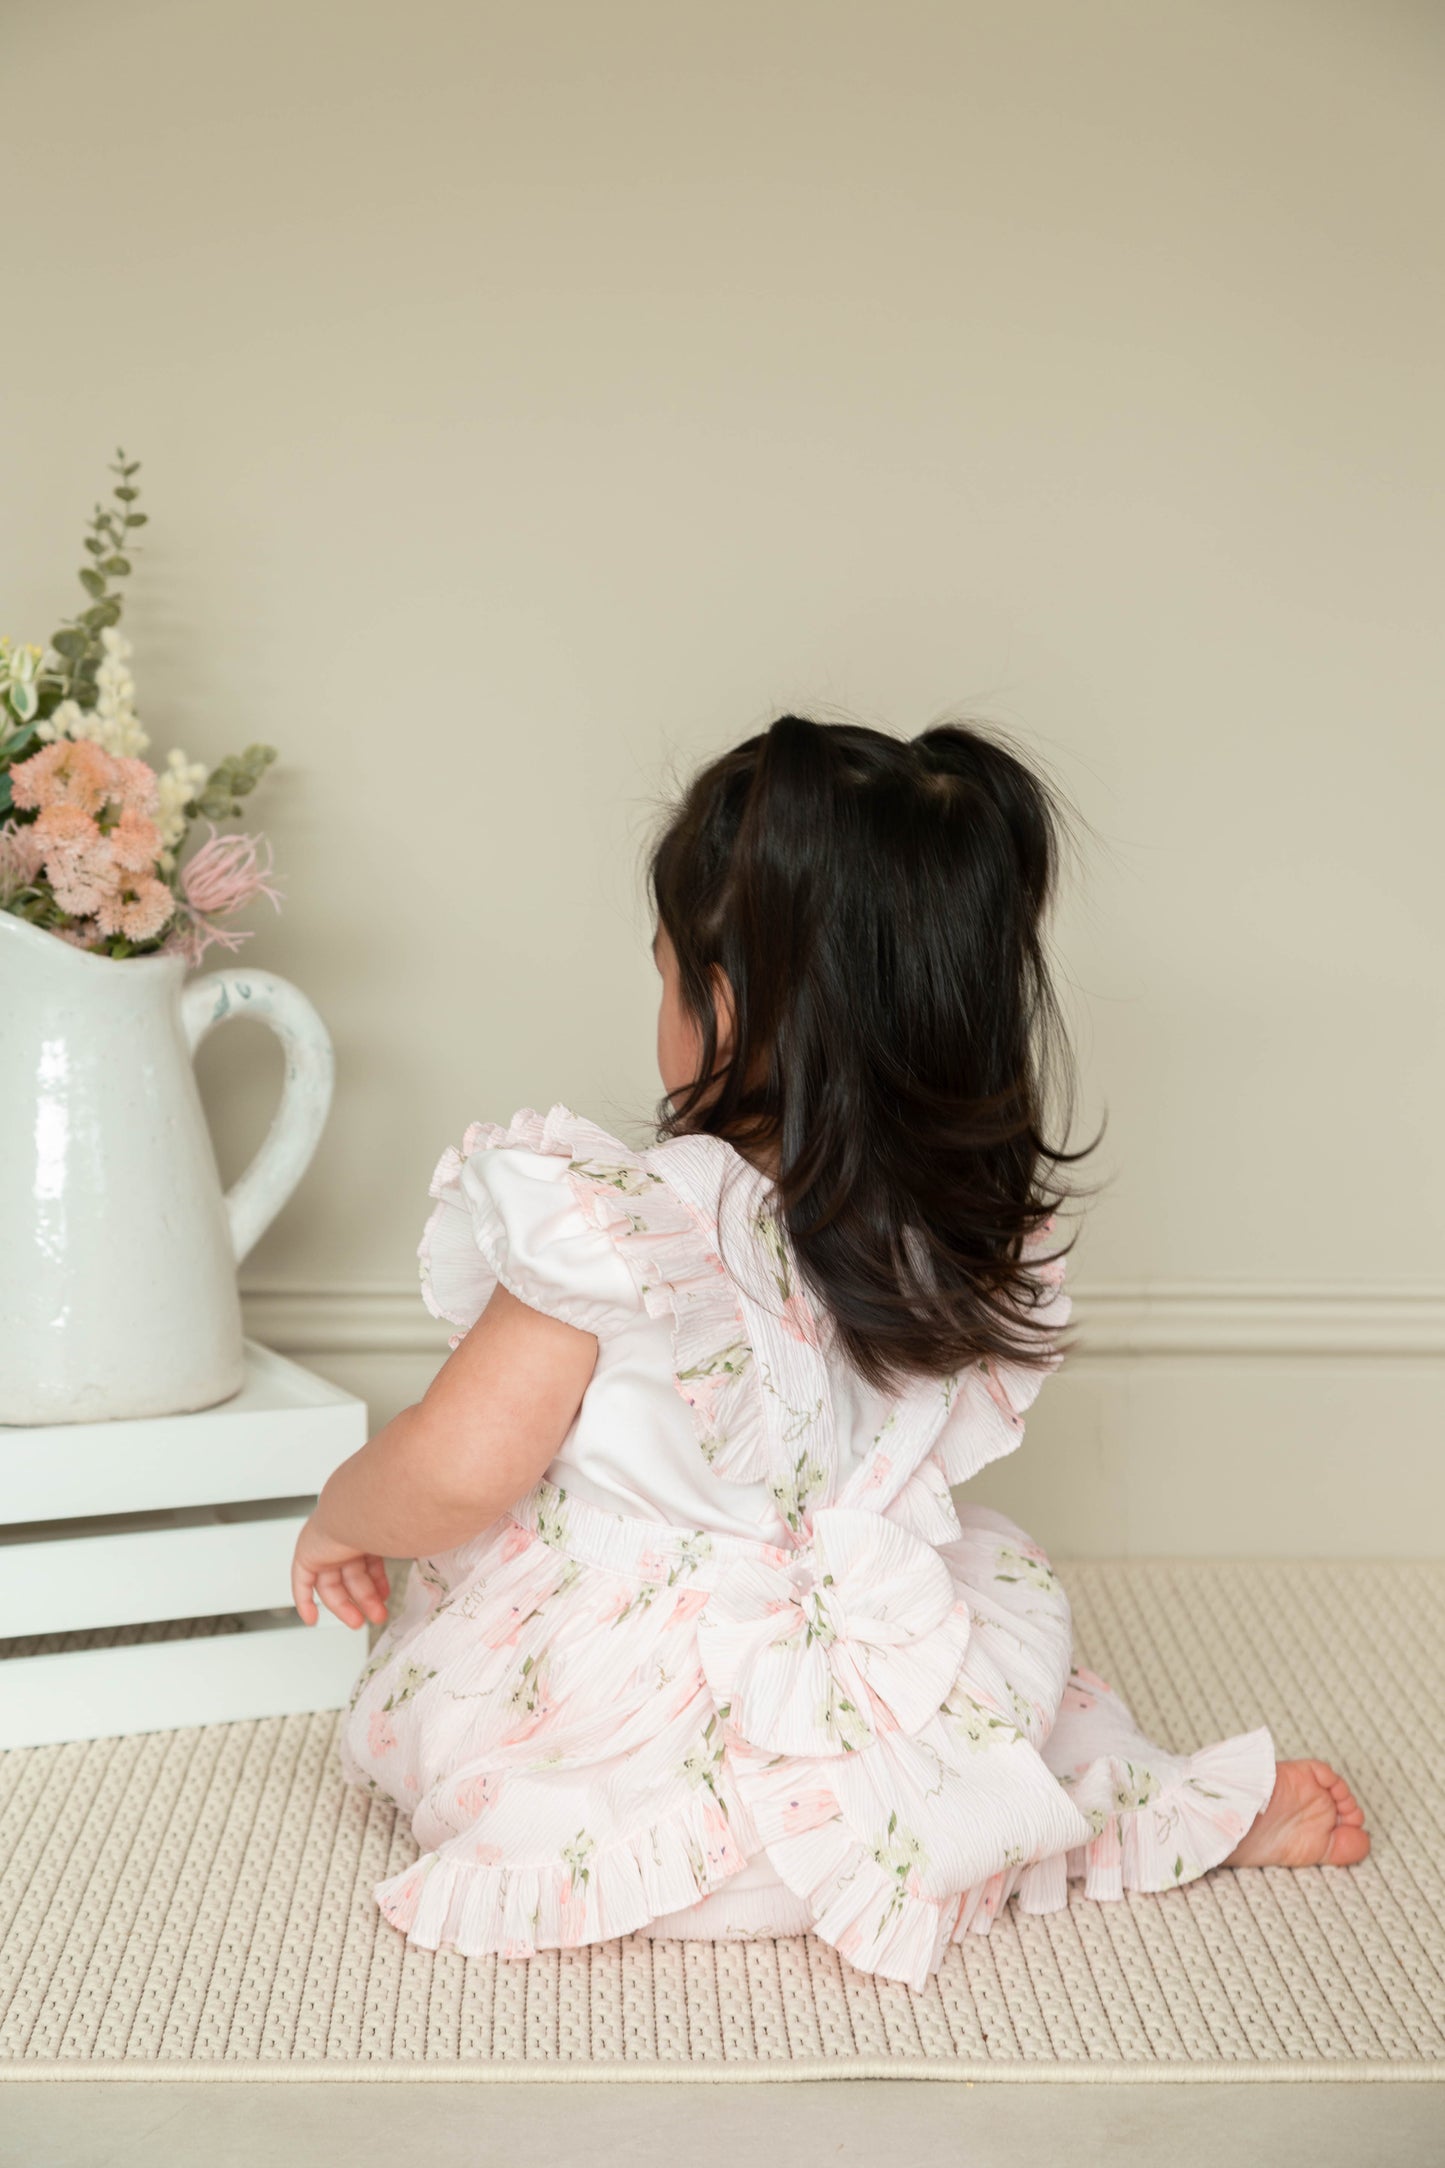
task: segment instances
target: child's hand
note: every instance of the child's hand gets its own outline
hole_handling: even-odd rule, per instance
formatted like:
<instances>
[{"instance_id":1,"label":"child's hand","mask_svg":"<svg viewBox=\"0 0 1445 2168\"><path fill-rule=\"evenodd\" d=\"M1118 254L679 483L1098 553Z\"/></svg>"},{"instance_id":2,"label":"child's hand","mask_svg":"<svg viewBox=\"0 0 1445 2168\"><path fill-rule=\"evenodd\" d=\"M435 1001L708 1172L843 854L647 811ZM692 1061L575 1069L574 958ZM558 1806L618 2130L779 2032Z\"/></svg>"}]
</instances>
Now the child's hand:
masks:
<instances>
[{"instance_id":1,"label":"child's hand","mask_svg":"<svg viewBox=\"0 0 1445 2168\"><path fill-rule=\"evenodd\" d=\"M304 1625L315 1625L318 1619L317 1598L347 1626L358 1629L365 1620L384 1624L390 1583L381 1557L361 1552L329 1535L313 1512L299 1533L291 1567L291 1586L296 1609Z\"/></svg>"}]
</instances>

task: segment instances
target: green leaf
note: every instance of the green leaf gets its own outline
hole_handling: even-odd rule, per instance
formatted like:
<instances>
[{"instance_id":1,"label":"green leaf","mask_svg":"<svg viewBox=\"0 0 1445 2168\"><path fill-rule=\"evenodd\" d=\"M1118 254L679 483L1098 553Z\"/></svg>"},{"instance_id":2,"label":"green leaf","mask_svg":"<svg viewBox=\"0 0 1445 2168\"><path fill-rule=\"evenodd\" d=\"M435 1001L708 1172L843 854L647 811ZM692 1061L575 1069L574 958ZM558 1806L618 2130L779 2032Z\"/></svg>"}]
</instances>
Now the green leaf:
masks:
<instances>
[{"instance_id":1,"label":"green leaf","mask_svg":"<svg viewBox=\"0 0 1445 2168\"><path fill-rule=\"evenodd\" d=\"M9 809L12 801L11 783L8 773L0 773L0 814Z\"/></svg>"},{"instance_id":2,"label":"green leaf","mask_svg":"<svg viewBox=\"0 0 1445 2168\"><path fill-rule=\"evenodd\" d=\"M51 644L62 657L74 661L84 654L88 643L83 632L73 627L66 627L57 632L53 637Z\"/></svg>"},{"instance_id":3,"label":"green leaf","mask_svg":"<svg viewBox=\"0 0 1445 2168\"><path fill-rule=\"evenodd\" d=\"M104 561L103 570L108 575L116 577L127 576L131 571L131 563L121 555L112 555Z\"/></svg>"},{"instance_id":4,"label":"green leaf","mask_svg":"<svg viewBox=\"0 0 1445 2168\"><path fill-rule=\"evenodd\" d=\"M112 493L123 502L129 503L135 500L139 495L139 491L124 484L119 484Z\"/></svg>"},{"instance_id":5,"label":"green leaf","mask_svg":"<svg viewBox=\"0 0 1445 2168\"><path fill-rule=\"evenodd\" d=\"M92 536L87 536L84 540L84 547L93 555L98 556L103 555L106 548L105 542Z\"/></svg>"},{"instance_id":6,"label":"green leaf","mask_svg":"<svg viewBox=\"0 0 1445 2168\"><path fill-rule=\"evenodd\" d=\"M124 516L124 525L129 528L142 526L148 523L148 515L143 513L129 512Z\"/></svg>"},{"instance_id":7,"label":"green leaf","mask_svg":"<svg viewBox=\"0 0 1445 2168\"><path fill-rule=\"evenodd\" d=\"M90 595L97 597L103 596L106 591L105 582L101 575L91 567L80 569L79 577L81 584Z\"/></svg>"}]
</instances>

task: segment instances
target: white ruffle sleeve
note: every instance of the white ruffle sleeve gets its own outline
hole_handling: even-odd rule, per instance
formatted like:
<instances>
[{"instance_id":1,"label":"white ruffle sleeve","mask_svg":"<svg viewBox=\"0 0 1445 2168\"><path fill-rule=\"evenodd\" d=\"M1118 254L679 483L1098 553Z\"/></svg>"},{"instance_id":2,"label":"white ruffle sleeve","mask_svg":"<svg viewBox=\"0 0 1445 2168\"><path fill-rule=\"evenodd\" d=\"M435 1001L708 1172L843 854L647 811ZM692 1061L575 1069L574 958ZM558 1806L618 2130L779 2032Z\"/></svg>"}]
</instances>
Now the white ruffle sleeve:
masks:
<instances>
[{"instance_id":1,"label":"white ruffle sleeve","mask_svg":"<svg viewBox=\"0 0 1445 2168\"><path fill-rule=\"evenodd\" d=\"M603 1339L617 1333L642 1315L641 1298L613 1239L582 1211L570 1173L572 1156L569 1141L546 1135L539 1124L521 1142L517 1124L504 1130L492 1125L472 1125L460 1150L449 1149L438 1164L429 1192L436 1201L419 1246L423 1299L433 1314L457 1327L457 1339L478 1319L498 1282L530 1308Z\"/></svg>"}]
</instances>

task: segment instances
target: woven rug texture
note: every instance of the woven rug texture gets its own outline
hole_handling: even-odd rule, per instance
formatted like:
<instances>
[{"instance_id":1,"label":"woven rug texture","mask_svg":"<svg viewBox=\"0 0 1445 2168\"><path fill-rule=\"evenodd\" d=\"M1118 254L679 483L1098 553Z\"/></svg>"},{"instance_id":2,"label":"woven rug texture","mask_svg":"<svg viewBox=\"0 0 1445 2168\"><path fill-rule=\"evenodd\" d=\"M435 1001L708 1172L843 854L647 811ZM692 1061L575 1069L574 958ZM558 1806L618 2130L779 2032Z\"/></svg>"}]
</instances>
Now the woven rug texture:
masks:
<instances>
[{"instance_id":1,"label":"woven rug texture","mask_svg":"<svg viewBox=\"0 0 1445 2168\"><path fill-rule=\"evenodd\" d=\"M1118 1684L1154 1736L1181 1749L1267 1721L1282 1756L1313 1752L1338 1761L1367 1807L1375 1851L1355 1870L1219 1872L1174 1892L1025 1918L1008 1909L987 1937L969 1935L922 1994L859 1974L811 1937L726 1944L629 1939L518 1963L412 1950L378 1915L370 1890L416 1855L395 1809L340 1784L332 1713L21 1750L0 1756L0 2073L15 2077L779 2077L892 2073L904 2077L1430 2077L1445 2073L1445 1567L1425 1564L1080 1564L1066 1570L1084 1660Z\"/></svg>"}]
</instances>

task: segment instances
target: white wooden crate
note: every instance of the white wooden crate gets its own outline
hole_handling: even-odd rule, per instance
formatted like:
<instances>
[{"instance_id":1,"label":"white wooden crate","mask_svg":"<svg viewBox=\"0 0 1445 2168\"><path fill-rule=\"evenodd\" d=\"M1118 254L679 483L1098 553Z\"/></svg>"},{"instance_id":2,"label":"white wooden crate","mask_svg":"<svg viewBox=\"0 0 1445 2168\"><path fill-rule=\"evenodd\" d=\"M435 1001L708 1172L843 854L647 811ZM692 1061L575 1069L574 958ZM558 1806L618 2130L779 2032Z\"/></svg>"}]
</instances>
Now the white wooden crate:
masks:
<instances>
[{"instance_id":1,"label":"white wooden crate","mask_svg":"<svg viewBox=\"0 0 1445 2168\"><path fill-rule=\"evenodd\" d=\"M296 1534L328 1474L366 1440L365 1404L281 1356L248 1342L242 1392L215 1409L161 1419L0 1430L0 1645L0 1748L335 1707L344 1701L365 1656L365 1639L323 1611L318 1628L304 1628L290 1608L289 1563ZM142 1631L163 1620L239 1621L239 1630L158 1637Z\"/></svg>"}]
</instances>

